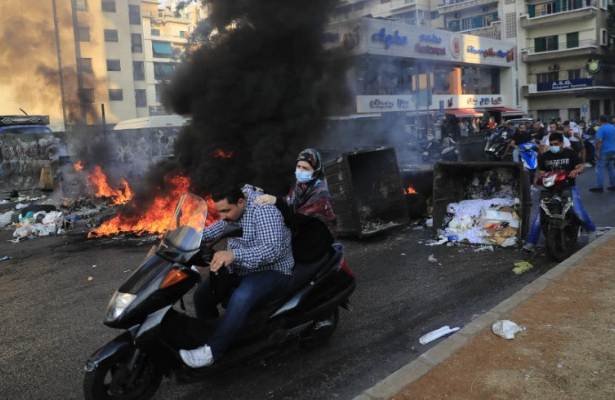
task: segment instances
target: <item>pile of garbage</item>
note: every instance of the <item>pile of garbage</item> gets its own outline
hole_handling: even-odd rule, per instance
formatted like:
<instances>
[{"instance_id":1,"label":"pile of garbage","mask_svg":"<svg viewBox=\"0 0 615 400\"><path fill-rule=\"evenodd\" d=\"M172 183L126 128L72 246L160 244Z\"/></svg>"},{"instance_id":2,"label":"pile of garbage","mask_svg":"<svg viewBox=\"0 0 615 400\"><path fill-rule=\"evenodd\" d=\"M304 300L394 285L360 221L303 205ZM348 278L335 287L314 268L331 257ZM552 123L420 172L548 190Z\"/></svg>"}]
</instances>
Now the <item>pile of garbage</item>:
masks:
<instances>
[{"instance_id":1,"label":"pile of garbage","mask_svg":"<svg viewBox=\"0 0 615 400\"><path fill-rule=\"evenodd\" d=\"M461 242L484 245L494 245L508 247L516 245L518 232L520 225L520 218L515 209L519 204L519 198L494 198L485 200L481 199L464 200L457 203L452 203L448 205L447 211L451 218L441 234L450 242Z\"/></svg>"},{"instance_id":2,"label":"pile of garbage","mask_svg":"<svg viewBox=\"0 0 615 400\"><path fill-rule=\"evenodd\" d=\"M102 202L96 202L86 198L68 199L64 198L59 200L48 197L44 196L24 196L12 197L8 200L3 200L1 204L6 211L0 213L0 228L14 228L12 242L17 243L26 239L64 234L68 230L74 228L78 221L83 222L86 227L94 226L99 223L100 219L113 212L113 209ZM11 209L6 208L10 204Z\"/></svg>"}]
</instances>

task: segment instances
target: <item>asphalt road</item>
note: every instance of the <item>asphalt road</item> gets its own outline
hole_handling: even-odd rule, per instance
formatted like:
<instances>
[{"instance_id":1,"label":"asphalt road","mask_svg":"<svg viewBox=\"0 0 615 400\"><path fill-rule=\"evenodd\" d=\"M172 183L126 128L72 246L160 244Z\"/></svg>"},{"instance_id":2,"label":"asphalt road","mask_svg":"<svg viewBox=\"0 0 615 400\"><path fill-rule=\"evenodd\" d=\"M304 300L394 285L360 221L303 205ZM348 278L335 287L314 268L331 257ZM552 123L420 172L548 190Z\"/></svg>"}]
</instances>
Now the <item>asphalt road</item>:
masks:
<instances>
[{"instance_id":1,"label":"asphalt road","mask_svg":"<svg viewBox=\"0 0 615 400\"><path fill-rule=\"evenodd\" d=\"M430 348L417 343L422 334L445 324L461 326L492 307L549 269L553 264L540 254L533 261L535 268L520 277L511 272L513 261L527 259L527 255L517 250L498 249L494 252L476 252L470 247L431 247L418 243L430 237L425 229L407 227L367 242L345 241L347 260L357 276L358 286L352 298L353 312L342 311L339 329L327 346L309 352L290 345L281 353L262 361L240 367L211 381L179 386L168 380L164 381L155 399L315 399L332 398L349 399ZM11 232L3 231L0 235L0 255L11 255L12 260L0 263L0 399L82 399L83 363L90 353L118 333L101 324L108 300L113 292L145 256L148 247L122 242L86 241L80 236L45 238L15 244L5 241ZM588 174L579 180L587 207L599 226L615 226L615 193L591 194L585 191L594 174ZM433 253L439 263L431 263L426 260Z\"/></svg>"}]
</instances>

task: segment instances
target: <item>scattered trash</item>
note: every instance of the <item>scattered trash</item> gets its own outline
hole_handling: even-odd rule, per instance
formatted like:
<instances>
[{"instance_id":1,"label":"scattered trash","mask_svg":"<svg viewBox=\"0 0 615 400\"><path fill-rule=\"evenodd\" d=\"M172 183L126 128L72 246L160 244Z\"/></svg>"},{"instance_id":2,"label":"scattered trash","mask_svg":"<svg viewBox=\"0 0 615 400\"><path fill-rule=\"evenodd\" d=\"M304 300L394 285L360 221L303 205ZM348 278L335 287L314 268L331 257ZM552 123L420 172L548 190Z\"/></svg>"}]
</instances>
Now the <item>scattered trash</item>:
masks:
<instances>
[{"instance_id":1,"label":"scattered trash","mask_svg":"<svg viewBox=\"0 0 615 400\"><path fill-rule=\"evenodd\" d=\"M91 268L95 268L98 266L95 264L91 266L93 267Z\"/></svg>"},{"instance_id":2,"label":"scattered trash","mask_svg":"<svg viewBox=\"0 0 615 400\"><path fill-rule=\"evenodd\" d=\"M127 269L122 272L127 273L131 271L131 269Z\"/></svg>"},{"instance_id":3,"label":"scattered trash","mask_svg":"<svg viewBox=\"0 0 615 400\"><path fill-rule=\"evenodd\" d=\"M460 327L455 327L451 328L451 327L447 325L435 330L430 332L424 335L419 338L419 342L424 345L456 331L460 330Z\"/></svg>"},{"instance_id":4,"label":"scattered trash","mask_svg":"<svg viewBox=\"0 0 615 400\"><path fill-rule=\"evenodd\" d=\"M425 220L425 226L429 228L432 228L433 226L433 218L430 218Z\"/></svg>"},{"instance_id":5,"label":"scattered trash","mask_svg":"<svg viewBox=\"0 0 615 400\"><path fill-rule=\"evenodd\" d=\"M474 252L482 252L489 251L494 252L494 247L491 245L487 246L481 246L475 249L474 248Z\"/></svg>"},{"instance_id":6,"label":"scattered trash","mask_svg":"<svg viewBox=\"0 0 615 400\"><path fill-rule=\"evenodd\" d=\"M93 281L94 278L92 276L88 276L87 280L89 281Z\"/></svg>"},{"instance_id":7,"label":"scattered trash","mask_svg":"<svg viewBox=\"0 0 615 400\"><path fill-rule=\"evenodd\" d=\"M492 332L497 335L505 339L510 340L514 339L516 334L525 330L525 327L518 326L515 322L508 320L498 320L492 324Z\"/></svg>"},{"instance_id":8,"label":"scattered trash","mask_svg":"<svg viewBox=\"0 0 615 400\"><path fill-rule=\"evenodd\" d=\"M3 256L1 257L0 258L0 262L7 261L12 259L12 257L8 256Z\"/></svg>"},{"instance_id":9,"label":"scattered trash","mask_svg":"<svg viewBox=\"0 0 615 400\"><path fill-rule=\"evenodd\" d=\"M15 205L15 209L18 210L24 209L24 208L28 207L28 204L20 203L19 203Z\"/></svg>"},{"instance_id":10,"label":"scattered trash","mask_svg":"<svg viewBox=\"0 0 615 400\"><path fill-rule=\"evenodd\" d=\"M514 263L514 267L512 271L517 275L520 275L530 270L534 267L533 264L530 263L526 261L519 261Z\"/></svg>"},{"instance_id":11,"label":"scattered trash","mask_svg":"<svg viewBox=\"0 0 615 400\"><path fill-rule=\"evenodd\" d=\"M428 246L434 246L441 245L448 242L448 239L445 237L440 236L438 240L428 240L427 242L423 243Z\"/></svg>"},{"instance_id":12,"label":"scattered trash","mask_svg":"<svg viewBox=\"0 0 615 400\"><path fill-rule=\"evenodd\" d=\"M406 256L406 253L401 253L401 256Z\"/></svg>"},{"instance_id":13,"label":"scattered trash","mask_svg":"<svg viewBox=\"0 0 615 400\"><path fill-rule=\"evenodd\" d=\"M428 260L429 262L434 263L438 263L438 261L432 253L430 256L429 254Z\"/></svg>"},{"instance_id":14,"label":"scattered trash","mask_svg":"<svg viewBox=\"0 0 615 400\"><path fill-rule=\"evenodd\" d=\"M1 213L0 216L0 228L2 228L10 224L11 224L12 221L13 211L7 211L9 212Z\"/></svg>"}]
</instances>

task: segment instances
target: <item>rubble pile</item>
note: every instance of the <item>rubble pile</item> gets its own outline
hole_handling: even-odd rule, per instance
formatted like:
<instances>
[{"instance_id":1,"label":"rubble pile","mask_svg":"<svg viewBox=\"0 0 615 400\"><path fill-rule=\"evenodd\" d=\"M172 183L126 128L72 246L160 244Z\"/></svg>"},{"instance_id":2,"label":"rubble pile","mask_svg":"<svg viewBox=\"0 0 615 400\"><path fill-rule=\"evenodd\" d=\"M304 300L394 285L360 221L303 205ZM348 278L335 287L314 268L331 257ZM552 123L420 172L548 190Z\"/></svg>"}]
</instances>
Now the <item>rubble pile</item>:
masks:
<instances>
[{"instance_id":1,"label":"rubble pile","mask_svg":"<svg viewBox=\"0 0 615 400\"><path fill-rule=\"evenodd\" d=\"M10 210L0 213L0 228L14 229L12 242L17 243L23 240L47 236L64 234L67 230L78 229L82 224L84 228L90 228L97 225L104 218L115 214L116 208L103 199L93 199L86 197L71 199L66 198L60 199L49 198L44 196L23 196L13 197L2 202L6 211L6 205L12 205Z\"/></svg>"}]
</instances>

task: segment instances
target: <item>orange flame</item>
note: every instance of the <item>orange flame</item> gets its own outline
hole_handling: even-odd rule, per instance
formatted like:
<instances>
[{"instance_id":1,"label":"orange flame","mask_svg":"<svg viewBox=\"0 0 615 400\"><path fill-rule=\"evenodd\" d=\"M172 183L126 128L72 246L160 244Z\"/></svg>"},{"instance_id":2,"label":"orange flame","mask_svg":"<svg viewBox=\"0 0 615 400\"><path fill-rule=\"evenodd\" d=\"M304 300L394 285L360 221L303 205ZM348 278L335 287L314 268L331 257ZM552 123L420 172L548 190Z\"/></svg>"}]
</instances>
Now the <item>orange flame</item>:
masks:
<instances>
[{"instance_id":1,"label":"orange flame","mask_svg":"<svg viewBox=\"0 0 615 400\"><path fill-rule=\"evenodd\" d=\"M79 160L73 164L73 167L76 172L80 172L83 171L84 167L84 165L83 161Z\"/></svg>"},{"instance_id":2,"label":"orange flame","mask_svg":"<svg viewBox=\"0 0 615 400\"><path fill-rule=\"evenodd\" d=\"M226 151L222 149L216 149L212 154L214 158L218 158L229 159L233 157L234 156L234 152L230 151Z\"/></svg>"},{"instance_id":3,"label":"orange flame","mask_svg":"<svg viewBox=\"0 0 615 400\"><path fill-rule=\"evenodd\" d=\"M94 196L100 198L106 198L110 199L113 205L121 205L126 203L132 199L134 195L126 179L122 178L121 181L122 188L114 189L109 184L108 179L101 167L97 165L91 173L89 174L88 179L92 187L95 191Z\"/></svg>"},{"instance_id":4,"label":"orange flame","mask_svg":"<svg viewBox=\"0 0 615 400\"><path fill-rule=\"evenodd\" d=\"M149 234L161 234L168 230L175 223L175 207L181 196L189 191L190 183L189 178L182 176L175 176L167 179L168 184L171 188L170 192L155 197L148 209L136 216L118 214L111 219L106 221L97 228L93 229L88 235L89 238L95 237L110 236L123 233L130 233L138 236ZM213 200L208 198L207 201L209 211L207 216L206 225L210 225L218 219L214 206ZM185 224L192 225L193 221L186 221Z\"/></svg>"},{"instance_id":5,"label":"orange flame","mask_svg":"<svg viewBox=\"0 0 615 400\"><path fill-rule=\"evenodd\" d=\"M413 195L417 194L417 192L411 185L407 185L409 186L405 189L404 188L404 193L407 195Z\"/></svg>"}]
</instances>

